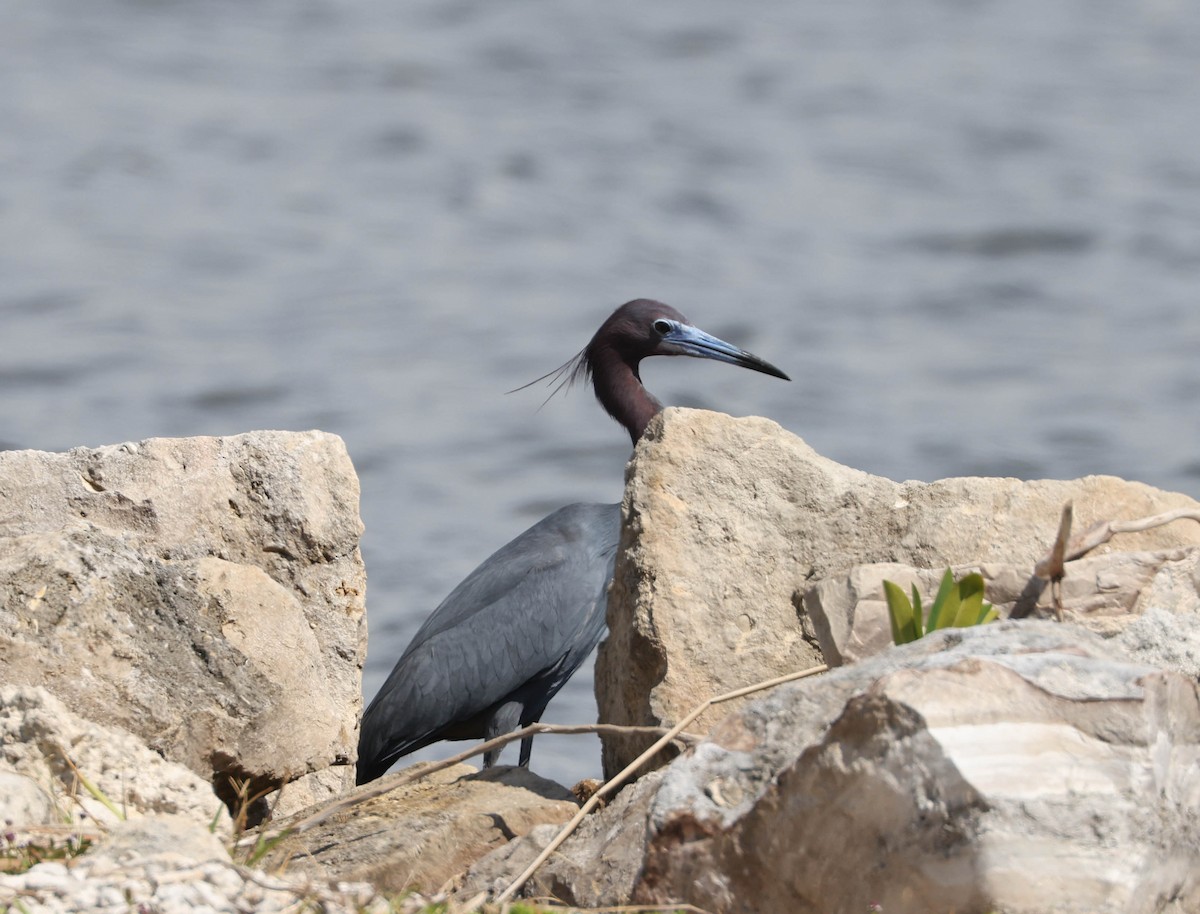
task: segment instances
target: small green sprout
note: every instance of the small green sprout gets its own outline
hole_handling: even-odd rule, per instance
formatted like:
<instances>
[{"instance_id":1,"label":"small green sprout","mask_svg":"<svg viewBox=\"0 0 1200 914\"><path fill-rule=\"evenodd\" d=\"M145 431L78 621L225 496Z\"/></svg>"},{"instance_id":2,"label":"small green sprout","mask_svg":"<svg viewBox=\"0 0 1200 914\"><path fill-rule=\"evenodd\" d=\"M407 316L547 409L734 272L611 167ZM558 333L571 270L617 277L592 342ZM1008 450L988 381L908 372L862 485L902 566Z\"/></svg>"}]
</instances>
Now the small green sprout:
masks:
<instances>
[{"instance_id":1,"label":"small green sprout","mask_svg":"<svg viewBox=\"0 0 1200 914\"><path fill-rule=\"evenodd\" d=\"M998 618L993 605L984 602L984 581L979 573L968 574L961 581L955 582L951 569L947 568L934 601L929 610L927 620L923 621L924 613L920 595L914 583L911 602L900 587L893 582L885 580L883 584L888 606L894 644L900 645L914 641L924 636L927 632L950 627L967 627L985 624Z\"/></svg>"}]
</instances>

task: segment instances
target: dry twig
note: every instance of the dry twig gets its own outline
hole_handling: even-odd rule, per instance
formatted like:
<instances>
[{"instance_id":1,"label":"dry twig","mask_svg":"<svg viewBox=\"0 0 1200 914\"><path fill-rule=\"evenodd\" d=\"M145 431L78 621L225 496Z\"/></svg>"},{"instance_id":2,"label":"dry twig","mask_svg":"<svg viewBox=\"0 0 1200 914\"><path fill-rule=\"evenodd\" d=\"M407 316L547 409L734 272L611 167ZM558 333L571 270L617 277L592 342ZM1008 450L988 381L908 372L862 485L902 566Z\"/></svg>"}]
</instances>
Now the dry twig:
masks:
<instances>
[{"instance_id":1,"label":"dry twig","mask_svg":"<svg viewBox=\"0 0 1200 914\"><path fill-rule=\"evenodd\" d=\"M558 848L602 799L625 783L629 777L711 706L742 697L780 685L826 671L828 667L821 665L738 689L702 702L672 728L614 777L610 779L590 798L538 856L494 901L502 906L509 902L525 883Z\"/></svg>"},{"instance_id":2,"label":"dry twig","mask_svg":"<svg viewBox=\"0 0 1200 914\"><path fill-rule=\"evenodd\" d=\"M1073 503L1068 501L1064 506L1057 536L1049 552L1035 567L1034 578L1050 582L1055 611L1059 621L1063 621L1061 583L1066 574L1065 563L1077 560L1096 548L1108 542L1117 534L1141 532L1184 519L1200 522L1200 511L1182 508L1135 520L1100 522L1068 543L1073 519ZM1039 591L1034 590L1023 612L1014 611L1011 616L1016 619L1032 611ZM1038 582L1031 579L1030 586Z\"/></svg>"},{"instance_id":3,"label":"dry twig","mask_svg":"<svg viewBox=\"0 0 1200 914\"><path fill-rule=\"evenodd\" d=\"M1079 558L1101 545L1111 540L1113 536L1118 534L1140 532L1183 519L1189 519L1200 523L1200 511L1186 508L1181 508L1144 518L1126 521L1110 521L1098 523L1070 544L1065 557L1065 561L1072 561Z\"/></svg>"},{"instance_id":4,"label":"dry twig","mask_svg":"<svg viewBox=\"0 0 1200 914\"><path fill-rule=\"evenodd\" d=\"M1050 552L1035 568L1035 576L1050 581L1052 598L1058 621L1063 621L1061 582L1065 574L1065 557L1073 521L1073 502L1068 501L1063 508L1058 531Z\"/></svg>"},{"instance_id":5,"label":"dry twig","mask_svg":"<svg viewBox=\"0 0 1200 914\"><path fill-rule=\"evenodd\" d=\"M307 832L339 812L371 800L491 750L532 735L543 734L585 734L589 733L636 734L659 736L669 731L664 727L641 727L606 724L578 725L557 725L536 723L475 745L449 758L428 764L401 777L337 800L295 824L274 832L270 837L275 837L285 832L293 836ZM670 739L678 739L690 743L700 741L700 736L680 731L671 733ZM257 835L238 840L238 847L261 839Z\"/></svg>"}]
</instances>

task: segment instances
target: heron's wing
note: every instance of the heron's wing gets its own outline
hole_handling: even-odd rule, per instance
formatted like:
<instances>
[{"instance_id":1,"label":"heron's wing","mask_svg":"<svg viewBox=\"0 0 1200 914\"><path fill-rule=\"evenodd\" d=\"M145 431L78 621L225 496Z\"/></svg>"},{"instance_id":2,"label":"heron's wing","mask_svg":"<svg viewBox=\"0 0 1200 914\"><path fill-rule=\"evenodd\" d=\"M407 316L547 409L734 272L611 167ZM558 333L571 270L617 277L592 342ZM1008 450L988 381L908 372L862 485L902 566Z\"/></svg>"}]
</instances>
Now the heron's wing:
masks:
<instances>
[{"instance_id":1,"label":"heron's wing","mask_svg":"<svg viewBox=\"0 0 1200 914\"><path fill-rule=\"evenodd\" d=\"M500 606L506 614L519 615L522 608L527 608L535 618L544 618L548 609L587 590L588 571L603 566L615 545L619 532L619 505L573 504L553 512L493 554L466 577L425 620L406 649L405 656L439 634L466 624L475 616L483 614L495 617Z\"/></svg>"},{"instance_id":2,"label":"heron's wing","mask_svg":"<svg viewBox=\"0 0 1200 914\"><path fill-rule=\"evenodd\" d=\"M524 690L553 694L585 658L600 637L604 623L603 597L610 574L619 528L619 512L616 505L573 505L554 513L499 550L456 587L420 629L365 714L363 722L364 756L370 743L385 746L393 758L427 742L453 724L467 721L499 702Z\"/></svg>"}]
</instances>

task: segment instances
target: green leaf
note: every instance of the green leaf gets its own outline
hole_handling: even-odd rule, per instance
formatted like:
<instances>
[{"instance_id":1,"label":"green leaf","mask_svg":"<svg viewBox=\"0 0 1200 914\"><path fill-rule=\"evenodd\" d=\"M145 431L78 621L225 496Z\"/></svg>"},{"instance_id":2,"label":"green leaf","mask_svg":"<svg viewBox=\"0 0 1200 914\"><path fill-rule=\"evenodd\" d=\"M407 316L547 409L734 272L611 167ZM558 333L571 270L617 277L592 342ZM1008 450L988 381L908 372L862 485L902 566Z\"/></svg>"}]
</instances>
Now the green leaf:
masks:
<instances>
[{"instance_id":1,"label":"green leaf","mask_svg":"<svg viewBox=\"0 0 1200 914\"><path fill-rule=\"evenodd\" d=\"M914 582L912 586L913 608L915 639L918 639L924 636L923 621L923 609L920 595Z\"/></svg>"},{"instance_id":2,"label":"green leaf","mask_svg":"<svg viewBox=\"0 0 1200 914\"><path fill-rule=\"evenodd\" d=\"M984 582L981 575L977 573L972 573L964 577L956 586L960 601L960 606L951 625L955 627L967 627L977 624L983 614L982 610L984 593Z\"/></svg>"},{"instance_id":3,"label":"green leaf","mask_svg":"<svg viewBox=\"0 0 1200 914\"><path fill-rule=\"evenodd\" d=\"M888 607L894 643L898 645L914 641L918 636L914 623L913 609L902 589L891 581L884 580L883 584Z\"/></svg>"},{"instance_id":4,"label":"green leaf","mask_svg":"<svg viewBox=\"0 0 1200 914\"><path fill-rule=\"evenodd\" d=\"M903 644L919 639L928 632L943 628L981 625L995 620L998 614L992 605L984 602L984 580L979 573L968 574L961 581L955 582L952 570L948 568L942 578L935 599L923 624L924 611L920 594L915 584L911 587L912 599L911 603L899 586L889 581L883 581L894 643Z\"/></svg>"},{"instance_id":5,"label":"green leaf","mask_svg":"<svg viewBox=\"0 0 1200 914\"><path fill-rule=\"evenodd\" d=\"M926 628L927 632L950 626L956 617L959 603L958 592L951 569L947 568L940 584L939 589L930 612Z\"/></svg>"}]
</instances>

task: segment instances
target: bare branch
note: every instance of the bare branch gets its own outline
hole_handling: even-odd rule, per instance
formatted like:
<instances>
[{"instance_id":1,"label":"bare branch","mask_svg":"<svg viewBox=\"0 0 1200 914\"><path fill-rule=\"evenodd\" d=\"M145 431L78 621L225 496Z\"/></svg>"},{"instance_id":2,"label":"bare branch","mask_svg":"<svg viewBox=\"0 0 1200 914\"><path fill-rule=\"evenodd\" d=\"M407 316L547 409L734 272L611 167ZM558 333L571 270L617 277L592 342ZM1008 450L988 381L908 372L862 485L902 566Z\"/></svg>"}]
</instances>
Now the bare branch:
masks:
<instances>
[{"instance_id":1,"label":"bare branch","mask_svg":"<svg viewBox=\"0 0 1200 914\"><path fill-rule=\"evenodd\" d=\"M1052 600L1058 622L1063 622L1061 582L1065 574L1065 556L1073 521L1073 502L1068 501L1063 508L1058 531L1050 552L1035 568L1034 573L1036 577L1050 581Z\"/></svg>"},{"instance_id":2,"label":"bare branch","mask_svg":"<svg viewBox=\"0 0 1200 914\"><path fill-rule=\"evenodd\" d=\"M1200 523L1200 512L1194 509L1182 508L1144 518L1126 521L1108 521L1095 525L1069 546L1065 561L1072 561L1081 557L1102 544L1109 542L1115 534L1140 532L1183 519L1189 519Z\"/></svg>"},{"instance_id":3,"label":"bare branch","mask_svg":"<svg viewBox=\"0 0 1200 914\"><path fill-rule=\"evenodd\" d=\"M1073 502L1068 501L1063 508L1058 531L1054 542L1048 555L1037 563L1034 573L1040 578L1051 581L1062 578L1065 573L1064 566L1067 547L1073 521Z\"/></svg>"}]
</instances>

